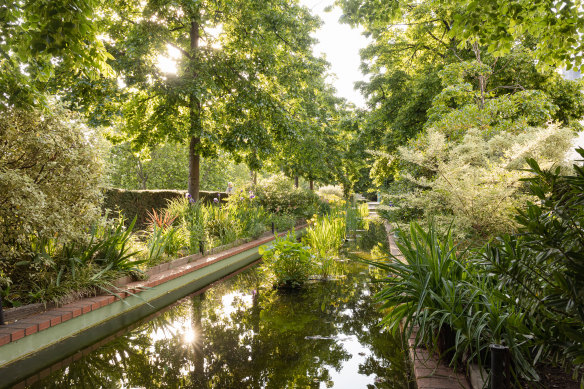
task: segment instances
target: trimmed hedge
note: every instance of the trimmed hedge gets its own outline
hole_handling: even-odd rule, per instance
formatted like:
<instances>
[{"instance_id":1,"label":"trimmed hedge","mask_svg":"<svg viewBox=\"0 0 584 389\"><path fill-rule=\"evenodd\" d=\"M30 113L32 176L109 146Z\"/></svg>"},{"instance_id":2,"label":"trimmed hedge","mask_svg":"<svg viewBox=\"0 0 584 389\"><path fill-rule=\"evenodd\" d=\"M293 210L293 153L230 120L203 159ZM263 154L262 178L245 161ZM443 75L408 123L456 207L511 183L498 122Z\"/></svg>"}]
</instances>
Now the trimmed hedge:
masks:
<instances>
[{"instance_id":1,"label":"trimmed hedge","mask_svg":"<svg viewBox=\"0 0 584 389\"><path fill-rule=\"evenodd\" d=\"M187 194L185 190L129 190L112 188L104 189L104 195L103 210L108 209L115 212L120 211L125 216L127 221L131 222L135 216L137 216L136 227L141 228L145 226L147 221L147 212L151 212L154 209L159 210L165 208L169 200L179 197L183 197ZM205 203L212 202L215 197L226 198L228 195L224 192L210 192L200 191L200 200Z\"/></svg>"}]
</instances>

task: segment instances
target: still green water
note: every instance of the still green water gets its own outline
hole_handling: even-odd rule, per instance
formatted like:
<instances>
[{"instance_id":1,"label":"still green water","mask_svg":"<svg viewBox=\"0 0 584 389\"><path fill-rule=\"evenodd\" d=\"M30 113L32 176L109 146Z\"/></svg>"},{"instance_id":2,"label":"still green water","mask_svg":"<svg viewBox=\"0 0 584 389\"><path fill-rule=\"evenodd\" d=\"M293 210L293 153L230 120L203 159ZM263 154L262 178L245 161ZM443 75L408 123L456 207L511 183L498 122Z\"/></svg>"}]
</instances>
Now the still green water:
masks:
<instances>
[{"instance_id":1,"label":"still green water","mask_svg":"<svg viewBox=\"0 0 584 389\"><path fill-rule=\"evenodd\" d=\"M403 388L410 388L404 354L400 341L389 334L378 325L381 318L373 298L377 286L371 280L383 276L375 270L353 260L346 260L342 265L345 276L329 281L311 281L304 290L284 293L266 286L260 265L253 267L234 277L216 284L202 294L183 299L165 311L133 328L74 362L29 386L33 388Z\"/></svg>"}]
</instances>

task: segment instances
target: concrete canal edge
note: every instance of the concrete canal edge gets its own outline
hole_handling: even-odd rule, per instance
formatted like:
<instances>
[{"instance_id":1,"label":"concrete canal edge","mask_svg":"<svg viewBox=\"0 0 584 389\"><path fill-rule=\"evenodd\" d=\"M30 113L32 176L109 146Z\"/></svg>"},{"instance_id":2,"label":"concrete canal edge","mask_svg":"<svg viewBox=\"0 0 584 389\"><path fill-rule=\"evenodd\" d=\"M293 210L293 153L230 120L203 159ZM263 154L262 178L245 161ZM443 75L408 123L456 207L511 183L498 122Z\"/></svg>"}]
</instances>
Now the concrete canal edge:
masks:
<instances>
[{"instance_id":1,"label":"concrete canal edge","mask_svg":"<svg viewBox=\"0 0 584 389\"><path fill-rule=\"evenodd\" d=\"M112 334L119 331L188 295L260 259L258 247L272 242L275 236L268 236L219 253L198 258L194 261L162 272L153 276L147 281L128 283L117 297L111 295L88 298L0 327L0 387L7 387L20 381L32 374L54 364L81 349L87 347ZM297 227L297 233L303 233L304 227Z\"/></svg>"}]
</instances>

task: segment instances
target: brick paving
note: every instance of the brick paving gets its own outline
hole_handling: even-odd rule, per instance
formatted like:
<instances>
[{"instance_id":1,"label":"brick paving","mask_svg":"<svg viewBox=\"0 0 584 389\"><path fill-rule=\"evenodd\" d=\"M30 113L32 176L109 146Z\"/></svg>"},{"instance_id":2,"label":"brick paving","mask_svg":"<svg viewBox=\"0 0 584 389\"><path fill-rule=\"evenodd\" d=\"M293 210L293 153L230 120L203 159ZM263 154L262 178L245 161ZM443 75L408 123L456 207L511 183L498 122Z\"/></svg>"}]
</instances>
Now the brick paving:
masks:
<instances>
[{"instance_id":1,"label":"brick paving","mask_svg":"<svg viewBox=\"0 0 584 389\"><path fill-rule=\"evenodd\" d=\"M438 358L427 350L422 348L416 347L414 339L409 339L408 343L410 360L411 360L418 389L472 389L465 375L455 371L450 367L438 360Z\"/></svg>"}]
</instances>

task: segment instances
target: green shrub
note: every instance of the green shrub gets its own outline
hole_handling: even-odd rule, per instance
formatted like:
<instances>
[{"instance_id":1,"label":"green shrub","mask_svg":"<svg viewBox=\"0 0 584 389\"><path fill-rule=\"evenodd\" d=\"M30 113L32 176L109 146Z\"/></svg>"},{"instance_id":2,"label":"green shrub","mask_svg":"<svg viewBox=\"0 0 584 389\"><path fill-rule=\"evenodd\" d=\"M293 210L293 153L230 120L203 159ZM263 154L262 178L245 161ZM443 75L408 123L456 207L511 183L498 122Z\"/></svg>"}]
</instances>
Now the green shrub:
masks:
<instances>
[{"instance_id":1,"label":"green shrub","mask_svg":"<svg viewBox=\"0 0 584 389\"><path fill-rule=\"evenodd\" d=\"M486 240L500 234L516 232L517 224L513 217L516 208L523 206L531 197L524 189L521 180L531 174L525 171L527 158L534 158L545 166L564 163L566 153L571 146L574 134L571 129L552 124L538 128L524 126L520 131L510 132L492 131L477 124L476 128L469 129L455 141L439 130L430 128L408 146L400 148L398 155L401 168L397 182L392 185L393 194L389 197L395 206L386 209L386 214L392 222L402 223L416 220L422 216L422 220L433 219L438 227L445 230L456 219L453 232L457 238L474 238Z\"/></svg>"},{"instance_id":2,"label":"green shrub","mask_svg":"<svg viewBox=\"0 0 584 389\"><path fill-rule=\"evenodd\" d=\"M266 231L266 226L268 222L268 215L264 209L259 203L253 193L244 194L242 191L229 197L225 206L227 208L227 212L237 220L240 226L240 237L247 238L247 237L256 238Z\"/></svg>"},{"instance_id":3,"label":"green shrub","mask_svg":"<svg viewBox=\"0 0 584 389\"><path fill-rule=\"evenodd\" d=\"M259 251L263 258L265 266L273 280L274 286L281 288L297 288L302 286L308 279L313 269L313 257L308 247L297 241L293 233L289 233L286 237L276 238L273 242L273 247L261 246Z\"/></svg>"},{"instance_id":4,"label":"green shrub","mask_svg":"<svg viewBox=\"0 0 584 389\"><path fill-rule=\"evenodd\" d=\"M320 196L329 195L334 195L338 197L339 198L343 198L344 194L342 188L339 186L328 185L326 186L321 187L318 189L318 193Z\"/></svg>"},{"instance_id":5,"label":"green shrub","mask_svg":"<svg viewBox=\"0 0 584 389\"><path fill-rule=\"evenodd\" d=\"M279 214L271 214L269 217L269 221L274 223L274 227L277 232L282 232L291 230L295 227L296 219L293 215L283 213Z\"/></svg>"},{"instance_id":6,"label":"green shrub","mask_svg":"<svg viewBox=\"0 0 584 389\"><path fill-rule=\"evenodd\" d=\"M0 117L0 225L0 271L4 272L7 278L12 278L16 269L13 265L22 260L30 260L35 254L31 246L31 239L38 237L55 239L58 246L73 241L83 242L87 237L89 228L100 216L102 164L92 135L85 131L80 121L72 114L59 107L51 107L53 112L49 114L34 110L7 109Z\"/></svg>"},{"instance_id":7,"label":"green shrub","mask_svg":"<svg viewBox=\"0 0 584 389\"><path fill-rule=\"evenodd\" d=\"M318 211L320 202L318 196L313 192L306 189L294 187L291 180L282 174L279 174L262 181L257 185L253 189L258 201L268 212L279 214L285 213L293 215L298 218L310 219Z\"/></svg>"},{"instance_id":8,"label":"green shrub","mask_svg":"<svg viewBox=\"0 0 584 389\"><path fill-rule=\"evenodd\" d=\"M485 247L480 258L482 266L499 281L499 287L506 292L501 296L506 304L517 306L530 313L529 324L535 336L531 344L538 347L532 354L561 361L566 366L581 374L584 366L584 236L582 229L584 222L584 169L576 164L571 175L563 175L559 168L551 170L541 169L534 160L528 160L534 176L528 180L530 193L538 199L537 203L529 203L526 209L518 212L517 221L520 226L518 234L501 238ZM584 150L578 149L579 153L584 157Z\"/></svg>"}]
</instances>

